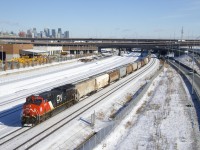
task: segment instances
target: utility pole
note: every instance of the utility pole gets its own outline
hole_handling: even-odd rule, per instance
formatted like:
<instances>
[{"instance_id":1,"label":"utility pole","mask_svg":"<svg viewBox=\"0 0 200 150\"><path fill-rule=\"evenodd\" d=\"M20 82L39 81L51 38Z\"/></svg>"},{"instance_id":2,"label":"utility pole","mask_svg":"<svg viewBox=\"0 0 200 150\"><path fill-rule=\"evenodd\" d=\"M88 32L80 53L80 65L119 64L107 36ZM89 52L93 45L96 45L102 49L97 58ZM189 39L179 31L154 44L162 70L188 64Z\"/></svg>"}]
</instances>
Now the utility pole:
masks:
<instances>
[{"instance_id":1,"label":"utility pole","mask_svg":"<svg viewBox=\"0 0 200 150\"><path fill-rule=\"evenodd\" d=\"M194 82L194 48L192 48L193 52L193 56L192 65L192 74L193 72L192 81L192 94L194 94L194 86L193 88L194 84L193 86ZM195 43L194 44L195 46Z\"/></svg>"},{"instance_id":2,"label":"utility pole","mask_svg":"<svg viewBox=\"0 0 200 150\"><path fill-rule=\"evenodd\" d=\"M183 33L183 28L182 26L181 33L181 37L179 45L179 58L180 56L180 45L183 39L183 35L184 31ZM179 61L179 73L180 71L180 59Z\"/></svg>"},{"instance_id":3,"label":"utility pole","mask_svg":"<svg viewBox=\"0 0 200 150\"><path fill-rule=\"evenodd\" d=\"M2 55L2 59L1 57L2 63L2 72L3 70L3 45L1 45Z\"/></svg>"}]
</instances>

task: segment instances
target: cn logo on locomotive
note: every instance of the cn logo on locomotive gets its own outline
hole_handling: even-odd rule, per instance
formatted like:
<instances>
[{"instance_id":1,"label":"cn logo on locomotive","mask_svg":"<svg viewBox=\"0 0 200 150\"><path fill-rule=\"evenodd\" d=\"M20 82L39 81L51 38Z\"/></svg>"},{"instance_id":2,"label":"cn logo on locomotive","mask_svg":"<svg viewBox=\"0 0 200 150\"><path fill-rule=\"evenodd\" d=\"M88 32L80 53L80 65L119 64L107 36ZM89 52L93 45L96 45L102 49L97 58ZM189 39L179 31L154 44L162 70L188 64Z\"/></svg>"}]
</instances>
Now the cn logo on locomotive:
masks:
<instances>
[{"instance_id":1,"label":"cn logo on locomotive","mask_svg":"<svg viewBox=\"0 0 200 150\"><path fill-rule=\"evenodd\" d=\"M63 102L62 101L62 94L58 95L57 96L57 103Z\"/></svg>"}]
</instances>

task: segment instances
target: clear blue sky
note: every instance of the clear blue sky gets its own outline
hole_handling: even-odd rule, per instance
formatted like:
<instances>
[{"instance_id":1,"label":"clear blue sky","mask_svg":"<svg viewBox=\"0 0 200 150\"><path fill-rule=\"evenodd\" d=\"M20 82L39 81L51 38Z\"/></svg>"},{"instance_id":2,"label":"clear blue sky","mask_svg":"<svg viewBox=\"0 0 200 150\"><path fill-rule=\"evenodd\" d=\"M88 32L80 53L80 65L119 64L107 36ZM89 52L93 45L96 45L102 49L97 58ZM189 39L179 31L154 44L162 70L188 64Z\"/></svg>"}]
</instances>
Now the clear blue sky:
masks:
<instances>
[{"instance_id":1,"label":"clear blue sky","mask_svg":"<svg viewBox=\"0 0 200 150\"><path fill-rule=\"evenodd\" d=\"M46 27L51 29L60 27L64 30L70 30L70 37L93 37L102 38L106 37L117 38L168 38L181 37L181 28L184 27L184 38L200 36L200 0L1 0L0 14L0 30L7 31L11 31L19 32L19 30L25 31L30 28L36 27L38 32Z\"/></svg>"}]
</instances>

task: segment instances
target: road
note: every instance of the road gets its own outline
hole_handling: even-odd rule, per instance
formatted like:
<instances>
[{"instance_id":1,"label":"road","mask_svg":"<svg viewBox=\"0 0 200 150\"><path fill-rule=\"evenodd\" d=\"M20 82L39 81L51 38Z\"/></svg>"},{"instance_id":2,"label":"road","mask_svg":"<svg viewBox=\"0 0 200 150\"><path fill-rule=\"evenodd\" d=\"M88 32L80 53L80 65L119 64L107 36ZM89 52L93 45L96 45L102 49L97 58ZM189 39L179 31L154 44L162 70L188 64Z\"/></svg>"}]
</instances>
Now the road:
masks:
<instances>
[{"instance_id":1,"label":"road","mask_svg":"<svg viewBox=\"0 0 200 150\"><path fill-rule=\"evenodd\" d=\"M180 66L179 65L177 62L174 62L171 60L168 61L177 67L179 67L180 67L180 69L187 77L191 82L193 78L193 75L189 73L189 70L180 65ZM197 91L200 96L200 76L196 73L194 73L194 86L196 90L196 93Z\"/></svg>"}]
</instances>

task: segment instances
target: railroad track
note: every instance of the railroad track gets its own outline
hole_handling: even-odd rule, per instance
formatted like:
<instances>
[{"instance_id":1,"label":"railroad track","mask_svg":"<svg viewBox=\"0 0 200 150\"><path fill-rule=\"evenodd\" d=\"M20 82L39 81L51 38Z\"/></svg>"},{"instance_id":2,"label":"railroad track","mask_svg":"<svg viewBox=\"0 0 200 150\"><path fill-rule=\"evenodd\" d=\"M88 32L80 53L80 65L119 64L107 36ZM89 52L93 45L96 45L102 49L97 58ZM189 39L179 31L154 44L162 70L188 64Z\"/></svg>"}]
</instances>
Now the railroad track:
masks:
<instances>
[{"instance_id":1,"label":"railroad track","mask_svg":"<svg viewBox=\"0 0 200 150\"><path fill-rule=\"evenodd\" d=\"M4 79L0 80L0 84L3 85L8 84L14 82L16 82L32 78L40 77L46 75L46 74L55 73L59 71L59 72L62 71L64 70L62 69L71 69L77 66L81 66L85 64L77 64L76 66L72 66L68 67L68 66L66 67L62 66L61 68L61 66L57 68L56 68L53 70L47 71L49 70L45 71L46 72L42 74L38 74L24 75L25 76L18 78L20 77L16 77L11 79ZM38 68L36 69L40 69L42 68Z\"/></svg>"},{"instance_id":2,"label":"railroad track","mask_svg":"<svg viewBox=\"0 0 200 150\"><path fill-rule=\"evenodd\" d=\"M73 80L63 82L63 78L56 81L57 83L58 84L54 84L45 88L33 91L33 89L31 94L35 94L50 90L53 88L63 85L68 84L74 82L78 82L89 78L95 75L101 74L105 72L110 71L106 69L102 71L101 71L97 74L95 73L97 72L95 72L88 74L87 73L82 76L82 78L80 77L73 78L74 81L71 81ZM11 98L8 100L0 103L0 106L2 106L18 101L27 97L30 96L30 93L24 93L26 94L21 93L21 95L17 97ZM124 66L128 64L128 62L125 64L119 64L121 65L117 64L120 66L115 66L110 70L117 68L121 66ZM99 67L98 70L102 70L101 69L101 68L105 68L106 67L102 65L100 69ZM47 84L55 83L55 81L51 82ZM2 98L7 98L7 96L5 96L0 98L4 99ZM22 90L18 92L15 93L23 92L23 90ZM37 89L37 87L33 88L36 89ZM38 86L38 87L42 87L40 86L42 85ZM134 62L133 60L132 64ZM64 76L66 75L61 75ZM28 89L23 89L26 90ZM31 90L30 88L29 91ZM16 96L15 94L14 96Z\"/></svg>"},{"instance_id":3,"label":"railroad track","mask_svg":"<svg viewBox=\"0 0 200 150\"><path fill-rule=\"evenodd\" d=\"M6 117L13 114L14 113L15 113L21 110L22 106L22 104L19 104L21 105L17 107L7 111L5 111L0 114L0 118ZM85 80L89 78L88 76L91 76L91 74L84 74L86 75L82 76L81 80L79 80L78 81L75 77L73 82L73 80L71 80L72 84L78 82L82 81L83 80ZM1 106L14 102L16 102L16 99L11 99L10 101L5 103L1 103L0 106ZM40 92L42 92L45 90L40 90L34 93L33 91L33 94L36 94ZM48 87L51 88L49 89L54 88L55 85ZM19 100L20 99L24 98L24 96L20 96ZM11 133L15 133L17 131L15 130ZM25 95L26 97L30 95ZM81 99L83 100L86 98ZM59 84L58 86L60 86ZM1 141L1 137L0 139Z\"/></svg>"},{"instance_id":4,"label":"railroad track","mask_svg":"<svg viewBox=\"0 0 200 150\"><path fill-rule=\"evenodd\" d=\"M31 129L32 128L19 128L17 129L12 132L11 132L8 134L0 138L0 146L8 142L17 137Z\"/></svg>"},{"instance_id":5,"label":"railroad track","mask_svg":"<svg viewBox=\"0 0 200 150\"><path fill-rule=\"evenodd\" d=\"M89 104L85 104L83 107L79 108L78 109L57 122L56 122L45 129L41 132L37 133L31 137L22 142L17 146L16 145L15 149L24 149L24 145L26 149L29 149L33 147L41 141L48 137L55 132L64 126L75 118L89 109L96 105L104 99L113 93L129 83L131 81L142 74L146 71L155 63L155 59L154 58L150 65L143 69L133 76L128 78L127 79L125 82L116 86L112 89L111 90L104 93L90 103ZM11 140L6 141L2 144L5 144L9 142L14 142L16 138L20 139L20 135L21 135L22 139L24 137L26 137L22 135L24 132L21 134L19 135L14 135ZM25 133L28 133L25 130Z\"/></svg>"},{"instance_id":6,"label":"railroad track","mask_svg":"<svg viewBox=\"0 0 200 150\"><path fill-rule=\"evenodd\" d=\"M22 106L22 104L19 104L21 105L13 109L6 111L2 112L0 116L0 118L7 117L8 115L12 115L12 114L17 112L21 110ZM79 78L79 80L76 78L75 77L73 82L73 80L71 80L72 84L78 82L82 81L83 80L89 79L88 78L92 75L90 74L84 74L84 76L82 76L81 80ZM15 102L16 102L16 99L14 98L6 102L0 104L0 106L3 106L10 103ZM37 92L33 92L33 94L36 94L44 91L48 91L46 90L38 90ZM25 97L29 96L30 95L26 95L24 96L20 96L19 98L20 100L24 98ZM55 87L55 85L51 86L49 86L49 89L51 89ZM56 85L59 86L60 86L60 84ZM16 130L12 131L15 132L15 131Z\"/></svg>"},{"instance_id":7,"label":"railroad track","mask_svg":"<svg viewBox=\"0 0 200 150\"><path fill-rule=\"evenodd\" d=\"M46 70L46 67L44 66L43 67L45 67L45 68L35 68L35 69L42 69L44 71L44 69L46 70L45 73L42 73L40 72L40 74L37 73L39 71L36 72L36 70L31 70L31 71L35 71L36 73L34 73L30 75L24 75L23 77L20 76L20 78L19 77L16 77L11 79L0 79L0 83L1 85L8 84L8 83L12 83L12 82L21 81L26 79L29 79L34 77L35 78L35 77L40 77L46 75L46 74L50 74L50 73L57 73L58 71L63 71L63 69L69 70L68 69L73 69L74 67L77 67L77 66L80 67L80 66L84 66L85 64L83 63L83 64L80 64L79 63L77 65L74 65L74 66L62 66L65 65L65 63L70 63L65 61L65 63L62 63L62 64L56 64L56 65L53 65L53 67L56 67L53 70L51 70L50 71L48 69ZM106 59L106 58L101 58L100 60ZM86 64L90 64L90 62ZM47 66L47 67L51 67L51 66Z\"/></svg>"}]
</instances>

